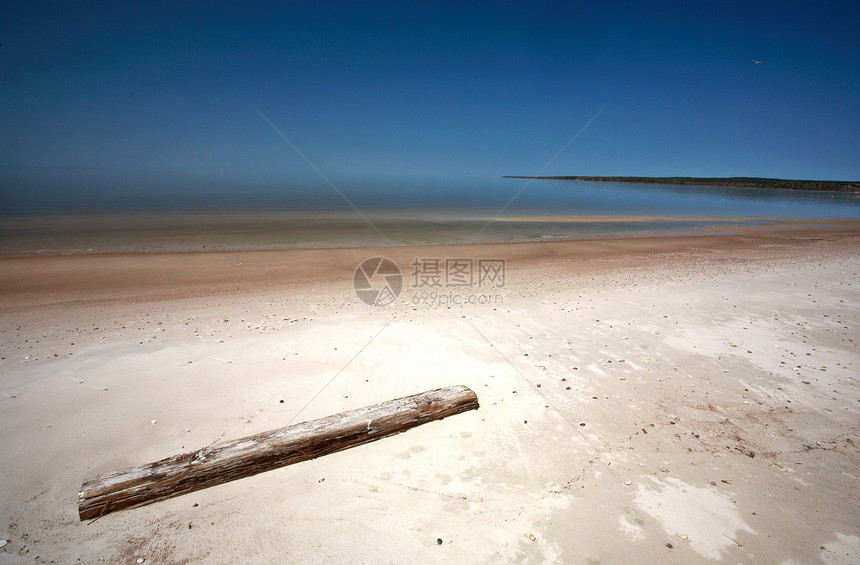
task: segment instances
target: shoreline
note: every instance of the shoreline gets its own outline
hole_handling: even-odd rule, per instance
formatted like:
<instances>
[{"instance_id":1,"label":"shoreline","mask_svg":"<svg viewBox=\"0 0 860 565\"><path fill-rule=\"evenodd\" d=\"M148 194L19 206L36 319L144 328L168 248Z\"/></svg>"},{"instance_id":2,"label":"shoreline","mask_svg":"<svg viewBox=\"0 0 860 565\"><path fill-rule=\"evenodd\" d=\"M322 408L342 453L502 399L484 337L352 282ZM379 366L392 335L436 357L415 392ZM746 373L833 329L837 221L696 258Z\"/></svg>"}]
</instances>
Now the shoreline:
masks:
<instances>
[{"instance_id":1,"label":"shoreline","mask_svg":"<svg viewBox=\"0 0 860 565\"><path fill-rule=\"evenodd\" d=\"M860 225L860 219L848 218L792 219L755 217L625 216L534 216L481 217L468 215L450 216L432 215L422 218L408 216L370 215L370 224L348 213L326 215L244 212L233 214L142 214L130 216L78 216L56 219L36 218L9 220L0 224L0 256L172 252L299 249L378 248L417 245L449 245L535 242L708 234L830 226L849 228Z\"/></svg>"},{"instance_id":2,"label":"shoreline","mask_svg":"<svg viewBox=\"0 0 860 565\"><path fill-rule=\"evenodd\" d=\"M101 233L91 241L74 243L78 234L53 234L40 244L23 248L7 241L5 250L0 246L0 257L74 255L221 252L228 251L264 251L362 248L366 249L416 246L477 245L538 243L549 241L579 241L657 237L676 237L695 234L712 235L727 232L740 233L813 227L820 228L852 229L860 224L860 219L813 219L791 220L776 218L718 218L610 216L526 216L504 218L451 220L443 222L428 221L419 226L399 227L397 223L383 227L393 229L392 239L381 242L370 226L358 221L338 226L328 240L313 241L320 233L319 226L289 227L295 235L285 236L283 231L264 228L239 229L231 236L231 230L169 231L161 229L133 230ZM545 226L564 230L566 226L611 226L607 231L589 227L583 230L547 232ZM474 238L474 224L480 227L492 221L488 237L481 239ZM622 226L637 226L635 231L618 230ZM283 237L297 237L300 241L282 242Z\"/></svg>"},{"instance_id":3,"label":"shoreline","mask_svg":"<svg viewBox=\"0 0 860 565\"><path fill-rule=\"evenodd\" d=\"M508 270L528 269L535 265L550 269L580 269L583 265L611 262L626 263L659 262L684 254L703 252L736 256L752 253L791 254L815 241L851 241L860 238L860 221L846 221L837 228L812 225L779 229L752 226L727 234L651 236L519 242L407 245L383 247L284 248L280 249L130 252L102 253L0 255L0 311L55 303L182 298L194 295L221 295L263 289L351 281L356 268L363 260L373 257L385 257L397 264L405 277L410 274L412 262L417 258L500 258L506 260Z\"/></svg>"}]
</instances>

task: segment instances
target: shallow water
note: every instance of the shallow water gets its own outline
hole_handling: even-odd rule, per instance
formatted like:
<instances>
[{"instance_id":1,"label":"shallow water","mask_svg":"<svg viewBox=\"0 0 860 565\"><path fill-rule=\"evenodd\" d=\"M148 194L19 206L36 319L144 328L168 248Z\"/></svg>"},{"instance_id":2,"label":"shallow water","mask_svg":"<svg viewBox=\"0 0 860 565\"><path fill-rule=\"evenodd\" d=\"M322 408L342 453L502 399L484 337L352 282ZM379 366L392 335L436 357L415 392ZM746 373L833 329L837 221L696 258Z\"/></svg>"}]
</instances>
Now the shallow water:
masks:
<instances>
[{"instance_id":1,"label":"shallow water","mask_svg":"<svg viewBox=\"0 0 860 565\"><path fill-rule=\"evenodd\" d=\"M851 194L769 190L516 179L366 177L295 181L291 183L249 185L240 183L120 186L100 180L85 189L73 186L63 191L35 188L0 191L0 253L172 250L344 246L539 240L546 239L608 237L632 234L662 234L746 224L764 218L820 220L860 218L860 199ZM527 219L549 217L612 216L593 222L531 221ZM504 218L522 221L497 221Z\"/></svg>"}]
</instances>

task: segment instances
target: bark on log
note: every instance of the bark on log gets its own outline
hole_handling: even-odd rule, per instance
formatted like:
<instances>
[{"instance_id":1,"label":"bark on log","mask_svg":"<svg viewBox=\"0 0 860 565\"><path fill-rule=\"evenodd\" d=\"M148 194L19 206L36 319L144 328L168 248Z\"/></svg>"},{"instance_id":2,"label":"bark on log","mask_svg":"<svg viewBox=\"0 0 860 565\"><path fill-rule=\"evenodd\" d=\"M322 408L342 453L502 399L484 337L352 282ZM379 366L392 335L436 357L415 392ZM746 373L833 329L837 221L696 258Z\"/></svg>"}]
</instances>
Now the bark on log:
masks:
<instances>
[{"instance_id":1,"label":"bark on log","mask_svg":"<svg viewBox=\"0 0 860 565\"><path fill-rule=\"evenodd\" d=\"M314 458L400 433L418 425L479 407L476 394L465 386L455 386L425 392L338 414L206 447L194 452L178 455L149 464L101 475L83 483L78 497L80 520L95 518L116 510L140 506Z\"/></svg>"}]
</instances>

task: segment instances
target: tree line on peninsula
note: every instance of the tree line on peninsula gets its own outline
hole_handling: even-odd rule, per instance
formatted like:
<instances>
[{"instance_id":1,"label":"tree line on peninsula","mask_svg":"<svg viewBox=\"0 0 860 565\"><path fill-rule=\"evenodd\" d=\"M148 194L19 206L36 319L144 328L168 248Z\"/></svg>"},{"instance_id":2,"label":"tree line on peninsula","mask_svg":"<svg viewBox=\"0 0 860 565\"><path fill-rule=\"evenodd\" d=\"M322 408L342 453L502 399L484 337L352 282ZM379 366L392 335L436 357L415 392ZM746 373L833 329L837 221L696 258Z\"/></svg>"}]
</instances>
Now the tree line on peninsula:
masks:
<instances>
[{"instance_id":1,"label":"tree line on peninsula","mask_svg":"<svg viewBox=\"0 0 860 565\"><path fill-rule=\"evenodd\" d=\"M856 192L860 192L860 181L842 181L800 180L748 177L647 177L613 176L521 176L506 175L502 178L584 181L679 185L745 188L783 189L813 191Z\"/></svg>"}]
</instances>

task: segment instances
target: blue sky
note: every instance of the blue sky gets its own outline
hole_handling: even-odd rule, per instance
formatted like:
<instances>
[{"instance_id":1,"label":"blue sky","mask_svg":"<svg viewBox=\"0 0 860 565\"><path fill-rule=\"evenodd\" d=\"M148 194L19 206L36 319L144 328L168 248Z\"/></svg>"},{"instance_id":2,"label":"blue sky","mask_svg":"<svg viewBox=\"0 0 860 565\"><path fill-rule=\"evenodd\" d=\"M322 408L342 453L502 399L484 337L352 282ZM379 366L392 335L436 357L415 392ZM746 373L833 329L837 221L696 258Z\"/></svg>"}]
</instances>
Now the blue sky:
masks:
<instances>
[{"instance_id":1,"label":"blue sky","mask_svg":"<svg viewBox=\"0 0 860 565\"><path fill-rule=\"evenodd\" d=\"M860 180L860 9L856 2L712 3L704 8L690 3L539 2L535 3L255 3L250 5L145 2L126 4L8 2L0 15L0 191L47 184L81 186L94 179L173 185L188 181L284 183L313 172L255 111L260 111L329 176L373 174L499 176L509 174L743 176ZM590 125L547 167L546 163L590 121Z\"/></svg>"}]
</instances>

